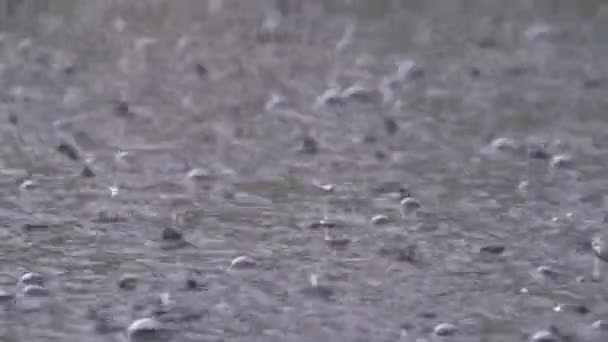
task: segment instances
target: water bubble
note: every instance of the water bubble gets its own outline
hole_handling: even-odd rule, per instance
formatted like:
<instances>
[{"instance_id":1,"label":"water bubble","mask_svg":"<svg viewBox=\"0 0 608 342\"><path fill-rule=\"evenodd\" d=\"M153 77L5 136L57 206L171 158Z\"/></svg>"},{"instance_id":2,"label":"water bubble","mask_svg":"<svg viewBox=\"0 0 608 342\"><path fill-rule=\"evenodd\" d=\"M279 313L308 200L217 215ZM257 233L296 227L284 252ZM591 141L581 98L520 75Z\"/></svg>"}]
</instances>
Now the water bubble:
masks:
<instances>
[{"instance_id":1,"label":"water bubble","mask_svg":"<svg viewBox=\"0 0 608 342\"><path fill-rule=\"evenodd\" d=\"M346 237L334 237L329 234L329 230L327 229L326 228L325 233L324 240L330 247L338 249L342 249L347 247L351 242L351 239L350 239Z\"/></svg>"},{"instance_id":2,"label":"water bubble","mask_svg":"<svg viewBox=\"0 0 608 342\"><path fill-rule=\"evenodd\" d=\"M95 174L89 166L90 165L85 164L81 170L80 175L81 177L86 178L90 178L95 177Z\"/></svg>"},{"instance_id":3,"label":"water bubble","mask_svg":"<svg viewBox=\"0 0 608 342\"><path fill-rule=\"evenodd\" d=\"M602 235L603 234L598 234L593 237L591 243L591 247L596 256L605 261L608 261L608 249L606 243L606 236Z\"/></svg>"},{"instance_id":4,"label":"water bubble","mask_svg":"<svg viewBox=\"0 0 608 342\"><path fill-rule=\"evenodd\" d=\"M592 78L586 79L583 83L583 87L587 89L595 89L600 87L603 85L604 81L602 78L600 78L594 77L596 78Z\"/></svg>"},{"instance_id":5,"label":"water bubble","mask_svg":"<svg viewBox=\"0 0 608 342\"><path fill-rule=\"evenodd\" d=\"M557 342L560 340L558 336L552 332L548 330L540 330L531 335L529 341L532 342Z\"/></svg>"},{"instance_id":6,"label":"water bubble","mask_svg":"<svg viewBox=\"0 0 608 342\"><path fill-rule=\"evenodd\" d=\"M388 257L398 262L417 263L417 249L416 245L402 245L400 244L395 246L387 245L381 247L377 252L382 256Z\"/></svg>"},{"instance_id":7,"label":"water bubble","mask_svg":"<svg viewBox=\"0 0 608 342\"><path fill-rule=\"evenodd\" d=\"M377 215L376 215L371 218L371 222L376 225L382 225L386 224L390 222L390 218L388 216L381 214Z\"/></svg>"},{"instance_id":8,"label":"water bubble","mask_svg":"<svg viewBox=\"0 0 608 342\"><path fill-rule=\"evenodd\" d=\"M553 27L549 25L541 23L536 23L530 27L526 30L524 36L525 34L526 39L530 40L534 40L539 39L544 37L548 37L555 33L556 29Z\"/></svg>"},{"instance_id":9,"label":"water bubble","mask_svg":"<svg viewBox=\"0 0 608 342\"><path fill-rule=\"evenodd\" d=\"M194 290L192 291L200 290L205 288L205 285L198 282L195 278L189 277L188 277L185 282L185 288L189 290Z\"/></svg>"},{"instance_id":10,"label":"water bubble","mask_svg":"<svg viewBox=\"0 0 608 342\"><path fill-rule=\"evenodd\" d=\"M560 168L568 168L572 167L574 163L573 160L572 156L565 154L560 154L552 157L550 163L551 167Z\"/></svg>"},{"instance_id":11,"label":"water bubble","mask_svg":"<svg viewBox=\"0 0 608 342\"><path fill-rule=\"evenodd\" d=\"M501 254L505 251L505 247L504 245L500 245L496 244L494 245L487 245L480 247L480 252L484 253L495 254Z\"/></svg>"},{"instance_id":12,"label":"water bubble","mask_svg":"<svg viewBox=\"0 0 608 342\"><path fill-rule=\"evenodd\" d=\"M362 102L371 102L375 100L378 95L375 89L366 86L361 82L357 82L352 85L344 89L341 94L339 98L346 99L351 99Z\"/></svg>"},{"instance_id":13,"label":"water bubble","mask_svg":"<svg viewBox=\"0 0 608 342\"><path fill-rule=\"evenodd\" d=\"M397 63L397 70L395 74L394 74L392 78L394 83L405 81L408 77L411 79L418 79L424 77L424 69L419 65L412 59L403 59Z\"/></svg>"},{"instance_id":14,"label":"water bubble","mask_svg":"<svg viewBox=\"0 0 608 342\"><path fill-rule=\"evenodd\" d=\"M136 275L130 274L125 274L120 277L118 284L119 288L126 290L133 290L137 287L138 278Z\"/></svg>"},{"instance_id":15,"label":"water bubble","mask_svg":"<svg viewBox=\"0 0 608 342\"><path fill-rule=\"evenodd\" d=\"M343 33L340 39L336 44L335 49L338 53L344 50L352 43L357 26L356 22L349 21L346 25Z\"/></svg>"},{"instance_id":16,"label":"water bubble","mask_svg":"<svg viewBox=\"0 0 608 342\"><path fill-rule=\"evenodd\" d=\"M329 193L334 191L336 187L336 185L334 184L314 184L316 187L325 192Z\"/></svg>"},{"instance_id":17,"label":"water bubble","mask_svg":"<svg viewBox=\"0 0 608 342\"><path fill-rule=\"evenodd\" d=\"M527 151L528 157L532 159L538 159L545 160L550 158L551 157L550 153L546 150L544 146L538 146L534 145L532 146L528 146Z\"/></svg>"},{"instance_id":18,"label":"water bubble","mask_svg":"<svg viewBox=\"0 0 608 342\"><path fill-rule=\"evenodd\" d=\"M517 190L519 193L524 194L528 191L529 187L529 182L527 181L521 181L518 185Z\"/></svg>"},{"instance_id":19,"label":"water bubble","mask_svg":"<svg viewBox=\"0 0 608 342\"><path fill-rule=\"evenodd\" d=\"M437 325L433 328L433 333L438 336L450 336L456 333L457 332L457 328L454 324L448 323L441 323Z\"/></svg>"},{"instance_id":20,"label":"water bubble","mask_svg":"<svg viewBox=\"0 0 608 342\"><path fill-rule=\"evenodd\" d=\"M17 283L17 287L23 287L27 285L34 285L43 286L44 284L44 279L42 275L38 273L32 272L25 272L19 279Z\"/></svg>"},{"instance_id":21,"label":"water bubble","mask_svg":"<svg viewBox=\"0 0 608 342\"><path fill-rule=\"evenodd\" d=\"M321 220L313 222L308 225L308 228L313 229L322 229L333 228L337 227L335 222L328 219L321 219Z\"/></svg>"},{"instance_id":22,"label":"water bubble","mask_svg":"<svg viewBox=\"0 0 608 342\"><path fill-rule=\"evenodd\" d=\"M8 116L9 123L14 126L16 126L18 124L19 120L18 116L14 113L12 111Z\"/></svg>"},{"instance_id":23,"label":"water bubble","mask_svg":"<svg viewBox=\"0 0 608 342\"><path fill-rule=\"evenodd\" d=\"M28 296L31 297L45 297L49 295L50 291L45 287L41 285L26 285L18 292L17 296L24 297Z\"/></svg>"},{"instance_id":24,"label":"water bubble","mask_svg":"<svg viewBox=\"0 0 608 342\"><path fill-rule=\"evenodd\" d=\"M402 217L404 218L409 214L418 209L421 208L421 204L415 199L411 197L406 197L401 200L400 204L401 212Z\"/></svg>"},{"instance_id":25,"label":"water bubble","mask_svg":"<svg viewBox=\"0 0 608 342\"><path fill-rule=\"evenodd\" d=\"M301 145L299 149L299 152L305 154L316 154L318 151L318 145L317 141L313 138L308 136L302 138Z\"/></svg>"},{"instance_id":26,"label":"water bubble","mask_svg":"<svg viewBox=\"0 0 608 342\"><path fill-rule=\"evenodd\" d=\"M604 330L608 331L608 321L604 320L596 320L598 321L594 321L591 326L596 329Z\"/></svg>"},{"instance_id":27,"label":"water bubble","mask_svg":"<svg viewBox=\"0 0 608 342\"><path fill-rule=\"evenodd\" d=\"M0 303L10 301L14 299L14 294L7 291L3 289L0 289Z\"/></svg>"},{"instance_id":28,"label":"water bubble","mask_svg":"<svg viewBox=\"0 0 608 342\"><path fill-rule=\"evenodd\" d=\"M474 66L469 69L471 77L476 78L480 77L482 73L480 68Z\"/></svg>"},{"instance_id":29,"label":"water bubble","mask_svg":"<svg viewBox=\"0 0 608 342\"><path fill-rule=\"evenodd\" d=\"M20 184L19 188L22 190L30 190L36 188L36 186L39 184L35 181L30 179L26 179Z\"/></svg>"},{"instance_id":30,"label":"water bubble","mask_svg":"<svg viewBox=\"0 0 608 342\"><path fill-rule=\"evenodd\" d=\"M73 161L77 161L80 159L80 155L76 147L66 142L61 142L63 143L58 144L56 148L57 152L58 152Z\"/></svg>"},{"instance_id":31,"label":"water bubble","mask_svg":"<svg viewBox=\"0 0 608 342\"><path fill-rule=\"evenodd\" d=\"M330 105L339 105L343 104L344 100L342 95L343 93L339 86L333 86L326 90L325 92L318 96L314 103L314 107L317 108Z\"/></svg>"},{"instance_id":32,"label":"water bubble","mask_svg":"<svg viewBox=\"0 0 608 342\"><path fill-rule=\"evenodd\" d=\"M399 127L395 120L391 118L386 118L382 121L384 122L384 127L387 134L392 135L396 134L399 128Z\"/></svg>"},{"instance_id":33,"label":"water bubble","mask_svg":"<svg viewBox=\"0 0 608 342\"><path fill-rule=\"evenodd\" d=\"M257 265L256 261L252 258L244 255L236 257L232 260L230 265L227 270L228 272L232 269L249 269L253 268Z\"/></svg>"},{"instance_id":34,"label":"water bubble","mask_svg":"<svg viewBox=\"0 0 608 342\"><path fill-rule=\"evenodd\" d=\"M327 285L320 284L319 279L319 275L314 273L309 276L309 286L303 289L303 292L307 294L319 297L323 299L328 300L332 298L335 292L333 288Z\"/></svg>"},{"instance_id":35,"label":"water bubble","mask_svg":"<svg viewBox=\"0 0 608 342\"><path fill-rule=\"evenodd\" d=\"M171 305L174 301L171 298L171 296L169 292L164 292L159 294L159 304L163 307L167 307Z\"/></svg>"},{"instance_id":36,"label":"water bubble","mask_svg":"<svg viewBox=\"0 0 608 342\"><path fill-rule=\"evenodd\" d=\"M555 277L559 274L558 271L551 267L546 265L542 265L538 267L537 266L536 272L541 275L544 276L551 277Z\"/></svg>"},{"instance_id":37,"label":"water bubble","mask_svg":"<svg viewBox=\"0 0 608 342\"><path fill-rule=\"evenodd\" d=\"M160 321L154 318L142 318L134 321L127 329L127 336L128 340L132 342L141 341L161 341L160 339L164 329Z\"/></svg>"},{"instance_id":38,"label":"water bubble","mask_svg":"<svg viewBox=\"0 0 608 342\"><path fill-rule=\"evenodd\" d=\"M283 95L277 92L271 92L267 101L265 105L265 109L266 111L270 111L282 105L288 104L287 103L287 98Z\"/></svg>"},{"instance_id":39,"label":"water bubble","mask_svg":"<svg viewBox=\"0 0 608 342\"><path fill-rule=\"evenodd\" d=\"M608 247L606 244L606 236L602 234L598 234L593 236L591 242L591 248L595 256L594 259L593 270L592 275L592 279L597 281L601 276L601 266L602 268L601 261L608 262Z\"/></svg>"},{"instance_id":40,"label":"water bubble","mask_svg":"<svg viewBox=\"0 0 608 342\"><path fill-rule=\"evenodd\" d=\"M208 170L201 168L194 168L187 173L186 178L190 180L202 180L207 179L210 177L210 173Z\"/></svg>"},{"instance_id":41,"label":"water bubble","mask_svg":"<svg viewBox=\"0 0 608 342\"><path fill-rule=\"evenodd\" d=\"M553 309L554 312L571 312L583 315L588 314L590 311L588 307L582 304L561 303L554 306Z\"/></svg>"},{"instance_id":42,"label":"water bubble","mask_svg":"<svg viewBox=\"0 0 608 342\"><path fill-rule=\"evenodd\" d=\"M118 17L114 19L113 24L113 28L116 32L121 33L125 30L126 27L126 23L122 18Z\"/></svg>"},{"instance_id":43,"label":"water bubble","mask_svg":"<svg viewBox=\"0 0 608 342\"><path fill-rule=\"evenodd\" d=\"M162 234L162 239L166 241L180 241L184 238L183 237L182 233L178 230L174 228L170 227L167 227L163 229Z\"/></svg>"},{"instance_id":44,"label":"water bubble","mask_svg":"<svg viewBox=\"0 0 608 342\"><path fill-rule=\"evenodd\" d=\"M110 191L110 195L111 197L115 197L119 195L120 190L118 185L111 185L113 186L109 186L108 189Z\"/></svg>"},{"instance_id":45,"label":"water bubble","mask_svg":"<svg viewBox=\"0 0 608 342\"><path fill-rule=\"evenodd\" d=\"M42 223L27 223L23 224L22 229L25 231L30 231L45 230L50 228L52 224L48 223L44 223L40 222Z\"/></svg>"},{"instance_id":46,"label":"water bubble","mask_svg":"<svg viewBox=\"0 0 608 342\"><path fill-rule=\"evenodd\" d=\"M129 118L134 116L134 114L131 110L128 102L124 100L119 100L115 102L113 110L114 114L119 117L125 118Z\"/></svg>"},{"instance_id":47,"label":"water bubble","mask_svg":"<svg viewBox=\"0 0 608 342\"><path fill-rule=\"evenodd\" d=\"M199 78L204 79L208 74L208 70L202 63L198 62L199 63L195 63L194 68L195 73L196 73Z\"/></svg>"},{"instance_id":48,"label":"water bubble","mask_svg":"<svg viewBox=\"0 0 608 342\"><path fill-rule=\"evenodd\" d=\"M497 151L514 151L518 149L518 146L516 142L512 139L504 137L500 137L495 139L490 143L491 148Z\"/></svg>"},{"instance_id":49,"label":"water bubble","mask_svg":"<svg viewBox=\"0 0 608 342\"><path fill-rule=\"evenodd\" d=\"M210 14L215 14L221 11L224 7L224 0L209 0L208 3L208 10Z\"/></svg>"},{"instance_id":50,"label":"water bubble","mask_svg":"<svg viewBox=\"0 0 608 342\"><path fill-rule=\"evenodd\" d=\"M122 150L118 150L114 155L114 160L117 164L126 165L133 163L135 160L135 155L131 152Z\"/></svg>"}]
</instances>

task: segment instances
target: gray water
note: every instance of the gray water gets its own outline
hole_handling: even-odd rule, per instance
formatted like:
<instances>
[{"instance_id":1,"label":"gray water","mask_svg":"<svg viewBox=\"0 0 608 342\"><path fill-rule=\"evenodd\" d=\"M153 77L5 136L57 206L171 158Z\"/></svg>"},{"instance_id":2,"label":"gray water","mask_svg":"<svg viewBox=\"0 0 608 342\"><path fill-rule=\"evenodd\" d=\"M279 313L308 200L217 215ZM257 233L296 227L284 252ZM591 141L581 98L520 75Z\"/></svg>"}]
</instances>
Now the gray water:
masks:
<instances>
[{"instance_id":1,"label":"gray water","mask_svg":"<svg viewBox=\"0 0 608 342\"><path fill-rule=\"evenodd\" d=\"M122 341L132 320L156 315L179 341L526 341L533 332L553 327L564 341L603 341L607 339L591 322L608 318L606 280L591 281L593 256L588 245L592 235L605 229L608 146L608 59L608 5L600 1L399 1L395 0L275 1L177 1L7 1L0 1L0 154L1 290L13 294L16 280L25 271L41 272L50 293L35 309L27 309L20 298L0 302L0 341ZM319 105L318 97L334 84L346 88L357 82L377 90L370 95ZM420 210L401 217L398 190L403 186L422 204ZM351 241L345 247L326 242L318 220L335 222L328 234ZM228 269L233 259L244 254L256 260L253 267ZM164 241L162 231L169 226L181 231L186 242ZM388 87L381 87L407 59L413 67ZM432 329L440 323L453 323L457 329L451 336L436 336ZM137 278L135 288L121 289L118 280L128 274ZM71 159L57 150L59 145L76 147L78 155ZM373 224L372 216L386 214L389 223ZM498 138L510 138L513 145L496 148ZM157 304L162 293L170 293L170 304ZM556 163L555 155L570 155L571 162ZM194 167L203 171L196 179L186 177ZM321 287L311 287L309 277L317 274ZM273 94L279 94L285 101L272 104ZM85 164L95 176L81 176ZM318 187L336 185L332 192Z\"/></svg>"}]
</instances>

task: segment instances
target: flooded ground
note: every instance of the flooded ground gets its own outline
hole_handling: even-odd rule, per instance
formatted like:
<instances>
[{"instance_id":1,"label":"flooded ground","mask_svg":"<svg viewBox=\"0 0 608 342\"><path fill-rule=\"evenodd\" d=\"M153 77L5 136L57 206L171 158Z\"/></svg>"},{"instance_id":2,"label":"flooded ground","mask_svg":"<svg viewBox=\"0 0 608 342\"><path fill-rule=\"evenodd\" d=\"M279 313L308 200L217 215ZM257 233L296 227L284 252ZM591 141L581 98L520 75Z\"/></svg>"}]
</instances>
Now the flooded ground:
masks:
<instances>
[{"instance_id":1,"label":"flooded ground","mask_svg":"<svg viewBox=\"0 0 608 342\"><path fill-rule=\"evenodd\" d=\"M227 341L599 341L608 340L608 275L593 280L592 235L605 231L608 149L608 37L608 7L600 1L320 1L52 1L4 1L0 14L0 130L1 214L0 341L122 341L126 340Z\"/></svg>"}]
</instances>

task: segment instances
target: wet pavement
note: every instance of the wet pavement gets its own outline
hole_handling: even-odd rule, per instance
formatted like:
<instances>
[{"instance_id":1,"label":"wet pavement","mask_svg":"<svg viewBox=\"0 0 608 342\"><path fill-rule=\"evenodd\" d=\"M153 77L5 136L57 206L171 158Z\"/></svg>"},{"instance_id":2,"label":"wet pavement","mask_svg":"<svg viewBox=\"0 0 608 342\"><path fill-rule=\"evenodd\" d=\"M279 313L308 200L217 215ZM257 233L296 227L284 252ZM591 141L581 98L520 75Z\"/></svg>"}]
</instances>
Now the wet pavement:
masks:
<instances>
[{"instance_id":1,"label":"wet pavement","mask_svg":"<svg viewBox=\"0 0 608 342\"><path fill-rule=\"evenodd\" d=\"M57 1L50 4L24 0L6 2L0 12L0 192L0 340L9 341L604 341L608 339L605 241L608 140L608 61L608 7L600 1L573 2L485 1L189 1Z\"/></svg>"}]
</instances>

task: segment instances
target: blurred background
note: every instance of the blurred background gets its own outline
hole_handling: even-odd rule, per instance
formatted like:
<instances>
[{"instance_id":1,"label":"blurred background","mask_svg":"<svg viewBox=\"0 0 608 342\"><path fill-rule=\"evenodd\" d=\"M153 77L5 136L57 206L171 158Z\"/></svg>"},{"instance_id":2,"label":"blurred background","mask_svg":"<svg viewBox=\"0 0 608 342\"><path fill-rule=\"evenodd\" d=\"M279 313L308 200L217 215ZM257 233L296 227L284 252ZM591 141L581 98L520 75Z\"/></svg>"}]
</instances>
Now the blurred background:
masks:
<instances>
[{"instance_id":1,"label":"blurred background","mask_svg":"<svg viewBox=\"0 0 608 342\"><path fill-rule=\"evenodd\" d=\"M129 338L127 328L138 318L153 317L179 341L472 341L561 340L604 341L606 333L596 321L607 318L606 286L589 280L591 266L590 236L605 229L608 150L608 59L608 1L525 0L181 0L0 0L0 341L119 341ZM26 271L41 273L48 294L30 295L14 283ZM403 200L407 191L417 202Z\"/></svg>"}]
</instances>

